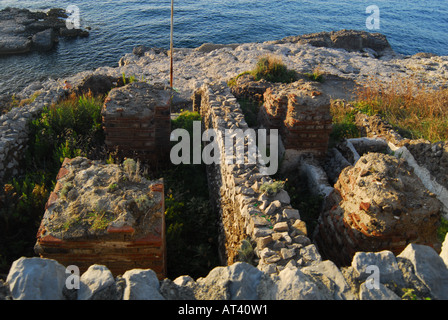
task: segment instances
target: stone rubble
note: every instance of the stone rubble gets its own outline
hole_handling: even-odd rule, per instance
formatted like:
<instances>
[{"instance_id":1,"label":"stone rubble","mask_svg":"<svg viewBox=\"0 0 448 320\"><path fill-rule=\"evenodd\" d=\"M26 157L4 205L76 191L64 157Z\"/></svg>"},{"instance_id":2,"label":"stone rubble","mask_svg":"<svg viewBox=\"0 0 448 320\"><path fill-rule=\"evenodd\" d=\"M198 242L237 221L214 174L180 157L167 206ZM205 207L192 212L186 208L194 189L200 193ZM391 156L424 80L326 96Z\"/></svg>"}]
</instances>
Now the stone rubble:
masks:
<instances>
[{"instance_id":1,"label":"stone rubble","mask_svg":"<svg viewBox=\"0 0 448 320\"><path fill-rule=\"evenodd\" d=\"M314 239L318 246L321 253L339 265L347 265L351 261L354 254L359 251L369 252L374 251L389 250L398 255L410 242L431 246L440 253L440 244L437 240L436 233L441 214L441 204L433 194L426 190L423 184L404 159L399 159L393 156L380 153L367 153L360 158L354 166L346 167L341 173L335 185L334 190L326 200L325 207L319 219L319 228L315 234Z\"/></svg>"},{"instance_id":2,"label":"stone rubble","mask_svg":"<svg viewBox=\"0 0 448 320\"><path fill-rule=\"evenodd\" d=\"M80 276L80 290L72 289L70 294L67 293L65 267L54 260L38 258L21 258L14 262L5 282L0 281L0 300L43 300L47 299L58 300L182 300L397 300L404 299L405 292L412 292L416 299L448 300L448 273L447 262L430 247L410 243L401 254L396 257L391 251L371 252L358 252L349 267L339 268L329 260L320 261L310 266L300 267L289 264L278 274L269 274L247 263L237 262L229 266L213 268L207 276L196 279L186 276L181 276L173 280L169 279L159 280L152 269L134 269L113 278L109 270L103 265L93 265ZM448 236L443 245L447 245Z\"/></svg>"}]
</instances>

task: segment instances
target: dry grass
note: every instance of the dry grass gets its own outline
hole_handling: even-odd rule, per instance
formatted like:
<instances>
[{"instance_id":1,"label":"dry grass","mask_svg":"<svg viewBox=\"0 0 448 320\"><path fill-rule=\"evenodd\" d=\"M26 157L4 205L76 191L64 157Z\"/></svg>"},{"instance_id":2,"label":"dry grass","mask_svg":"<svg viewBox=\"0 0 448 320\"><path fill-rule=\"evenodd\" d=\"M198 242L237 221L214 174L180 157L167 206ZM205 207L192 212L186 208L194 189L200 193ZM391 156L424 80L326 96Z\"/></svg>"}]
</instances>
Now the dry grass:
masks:
<instances>
[{"instance_id":1,"label":"dry grass","mask_svg":"<svg viewBox=\"0 0 448 320\"><path fill-rule=\"evenodd\" d=\"M448 88L438 89L433 88L418 83L415 79L410 77L404 78L395 77L390 83L383 83L374 78L370 78L361 86L357 90L357 100L355 104L356 109L371 114L380 114L383 119L387 121L392 125L400 129L404 136L414 139L422 138L432 142L448 140ZM346 112L350 112L350 110L334 110L339 118Z\"/></svg>"}]
</instances>

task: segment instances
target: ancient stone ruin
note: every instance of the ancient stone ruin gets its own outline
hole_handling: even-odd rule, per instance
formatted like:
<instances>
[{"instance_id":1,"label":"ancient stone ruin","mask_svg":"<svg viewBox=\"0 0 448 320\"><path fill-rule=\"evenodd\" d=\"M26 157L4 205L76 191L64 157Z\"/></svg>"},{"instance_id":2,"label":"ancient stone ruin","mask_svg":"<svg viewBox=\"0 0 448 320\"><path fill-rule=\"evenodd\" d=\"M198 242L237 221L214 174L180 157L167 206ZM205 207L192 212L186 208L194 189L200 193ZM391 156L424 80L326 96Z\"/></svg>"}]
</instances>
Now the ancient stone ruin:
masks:
<instances>
[{"instance_id":1,"label":"ancient stone ruin","mask_svg":"<svg viewBox=\"0 0 448 320\"><path fill-rule=\"evenodd\" d=\"M201 113L203 129L214 129L220 133L234 129L249 129L237 98L242 96L261 103L259 128L278 128L285 151L297 151L296 161L289 168L307 176L309 190L326 198L315 236L310 235L302 213L292 205L292 194L282 189L272 177L261 174L259 165L250 164L229 164L220 156L218 163L207 165L211 204L218 214L222 262L227 266L213 269L207 277L195 280L186 275L172 281L165 278L166 270L163 182L146 180L138 175L138 164L129 158L121 165L109 165L83 158L66 160L59 173L56 186L49 199L37 237L36 251L43 259L19 259L7 279L14 298L35 287L44 288L56 276L50 267L47 276L41 283L24 285L29 279L21 266L26 264L40 280L45 268L36 266L60 264L57 268L61 287L53 291L64 300L65 267L72 264L80 267L84 283L105 273L114 292L109 299L129 299L134 295L143 299L165 298L214 299L378 299L400 299L403 289L414 289L419 297L446 298L448 239L441 250L435 234L446 195L431 188L436 182L446 187L447 144L405 141L389 127L381 127L381 118L356 115L356 121L364 138L348 139L335 147L327 149L331 127L329 81L323 85L306 80L287 85L253 81L243 76L237 87L229 89L224 82L202 82L193 95L193 108ZM133 83L111 91L103 107L103 121L109 151L119 150L125 156L160 161L169 147L171 94L161 87L142 83ZM30 120L12 110L2 123L6 137ZM366 265L377 265L381 273L379 289L368 288ZM39 108L63 96L64 92L54 91L37 99L31 107ZM0 168L8 165L9 151L18 149L6 139ZM335 47L344 47L345 37L339 36L330 38ZM102 297L105 291L99 290L86 299ZM131 65L122 65L118 76L130 69ZM222 156L223 141L218 134L217 139ZM139 57L153 61L152 53ZM26 141L26 131L19 135ZM86 296L79 290L78 299Z\"/></svg>"},{"instance_id":2,"label":"ancient stone ruin","mask_svg":"<svg viewBox=\"0 0 448 320\"><path fill-rule=\"evenodd\" d=\"M272 192L266 192L263 187L272 188L277 183L269 176L262 174L260 163L252 164L248 163L246 156L245 164L227 163L225 154L223 137L226 130L236 129L245 130L249 129L240 106L225 84L214 83L205 84L194 93L195 101L193 108L202 114L204 129L213 128L222 134L217 134L217 143L222 149L218 163L206 166L213 207L219 218L219 228L221 249L220 254L221 261L228 265L246 259L257 265L259 269L269 274L277 273L289 265L297 265L306 266L322 259L308 237L306 225L300 218L299 211L291 206L289 194L280 187ZM243 143L247 146L248 142Z\"/></svg>"},{"instance_id":3,"label":"ancient stone ruin","mask_svg":"<svg viewBox=\"0 0 448 320\"><path fill-rule=\"evenodd\" d=\"M169 92L161 88L158 88L144 82L135 82L122 87L112 89L106 99L102 110L103 126L106 136L105 142L110 152L118 151L120 155L144 160L154 164L158 163L162 163L168 159L169 154L171 126L170 115L171 96Z\"/></svg>"},{"instance_id":4,"label":"ancient stone ruin","mask_svg":"<svg viewBox=\"0 0 448 320\"><path fill-rule=\"evenodd\" d=\"M107 164L80 157L65 160L59 172L56 185L48 200L45 213L38 231L35 250L40 257L54 259L64 265L76 265L83 272L93 264L103 264L116 276L134 268L150 268L155 271L160 279L164 278L166 271L164 203L164 187L162 181L148 181L139 174L138 164L132 159L126 160L123 165Z\"/></svg>"},{"instance_id":5,"label":"ancient stone ruin","mask_svg":"<svg viewBox=\"0 0 448 320\"><path fill-rule=\"evenodd\" d=\"M441 205L434 195L426 190L419 178L415 175L404 159L399 159L393 156L379 153L368 153L360 158L354 166L347 167L342 171L331 195L327 198L326 207L320 218L320 224L315 239L321 253L327 258L340 265L346 265L350 264L355 253L359 251L370 252L389 250L398 255L410 242L430 246L440 253L441 245L436 238L436 233L441 212Z\"/></svg>"},{"instance_id":6,"label":"ancient stone ruin","mask_svg":"<svg viewBox=\"0 0 448 320\"><path fill-rule=\"evenodd\" d=\"M326 153L332 126L332 118L330 112L330 98L318 88L318 85L309 81L300 81L287 85L283 85L267 88L264 94L264 103L260 110L260 123L267 128L279 130L285 150L291 149L314 154L317 156L322 156Z\"/></svg>"}]
</instances>

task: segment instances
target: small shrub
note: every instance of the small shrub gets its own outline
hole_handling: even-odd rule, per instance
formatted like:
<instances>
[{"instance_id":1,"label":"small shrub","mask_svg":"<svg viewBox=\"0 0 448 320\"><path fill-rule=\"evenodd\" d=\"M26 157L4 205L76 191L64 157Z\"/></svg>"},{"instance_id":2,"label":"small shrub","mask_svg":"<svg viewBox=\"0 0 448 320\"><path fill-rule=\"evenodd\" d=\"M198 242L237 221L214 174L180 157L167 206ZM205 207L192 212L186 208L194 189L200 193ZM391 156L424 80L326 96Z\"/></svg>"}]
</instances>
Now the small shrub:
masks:
<instances>
[{"instance_id":1,"label":"small shrub","mask_svg":"<svg viewBox=\"0 0 448 320\"><path fill-rule=\"evenodd\" d=\"M182 111L177 118L173 119L171 123L172 130L180 128L187 130L190 134L190 137L193 133L193 122L196 121L201 121L201 117L199 113L194 111Z\"/></svg>"},{"instance_id":2,"label":"small shrub","mask_svg":"<svg viewBox=\"0 0 448 320\"><path fill-rule=\"evenodd\" d=\"M339 101L332 103L330 107L330 112L331 112L333 121L332 126L332 131L330 135L330 144L334 144L345 139L354 138L360 137L361 134L355 122L355 117L358 112L362 112L368 114L373 114L372 110L370 106L366 104L361 102L352 104Z\"/></svg>"},{"instance_id":3,"label":"small shrub","mask_svg":"<svg viewBox=\"0 0 448 320\"><path fill-rule=\"evenodd\" d=\"M230 79L227 83L228 86L231 87L236 85L238 79L242 76L247 74L251 74L251 72L249 71L245 71Z\"/></svg>"},{"instance_id":4,"label":"small shrub","mask_svg":"<svg viewBox=\"0 0 448 320\"><path fill-rule=\"evenodd\" d=\"M0 250L1 254L0 265L0 273L7 273L9 269L10 264L21 256L30 256L34 255L33 248L36 233L44 212L45 204L48 199L49 194L49 190L53 187L51 181L54 177L36 172L31 172L22 177L16 178L9 183L0 186Z\"/></svg>"},{"instance_id":5,"label":"small shrub","mask_svg":"<svg viewBox=\"0 0 448 320\"><path fill-rule=\"evenodd\" d=\"M129 84L137 81L136 77L133 75L129 76L131 77L126 77L125 73L123 71L122 76L123 85ZM143 79L144 79L143 75L142 78Z\"/></svg>"},{"instance_id":6,"label":"small shrub","mask_svg":"<svg viewBox=\"0 0 448 320\"><path fill-rule=\"evenodd\" d=\"M114 183L113 183L109 185L108 188L108 192L113 192L117 190L118 188L118 184Z\"/></svg>"},{"instance_id":7,"label":"small shrub","mask_svg":"<svg viewBox=\"0 0 448 320\"><path fill-rule=\"evenodd\" d=\"M126 175L125 180L127 180L133 182L140 183L142 180L142 174L144 174L141 169L141 164L139 160L136 161L132 159L128 158L126 158L123 162L123 168Z\"/></svg>"},{"instance_id":8,"label":"small shrub","mask_svg":"<svg viewBox=\"0 0 448 320\"><path fill-rule=\"evenodd\" d=\"M150 198L146 195L143 195L136 199L135 198L135 203L136 203L139 210L143 211L149 208L152 202Z\"/></svg>"},{"instance_id":9,"label":"small shrub","mask_svg":"<svg viewBox=\"0 0 448 320\"><path fill-rule=\"evenodd\" d=\"M64 184L60 192L60 196L64 198L66 198L66 197L68 193L73 187L72 183L64 183Z\"/></svg>"},{"instance_id":10,"label":"small shrub","mask_svg":"<svg viewBox=\"0 0 448 320\"><path fill-rule=\"evenodd\" d=\"M437 233L438 240L442 243L444 242L446 235L448 232L448 220L444 217L442 215L441 219L440 224L438 228Z\"/></svg>"},{"instance_id":11,"label":"small shrub","mask_svg":"<svg viewBox=\"0 0 448 320\"><path fill-rule=\"evenodd\" d=\"M246 239L245 239L241 241L241 244L238 250L238 253L237 260L241 262L245 262L247 263L254 264L253 260L255 255L253 247L250 241Z\"/></svg>"},{"instance_id":12,"label":"small shrub","mask_svg":"<svg viewBox=\"0 0 448 320\"><path fill-rule=\"evenodd\" d=\"M402 288L403 294L401 298L403 300L432 300L429 297L421 298L416 294L414 289L410 288Z\"/></svg>"},{"instance_id":13,"label":"small shrub","mask_svg":"<svg viewBox=\"0 0 448 320\"><path fill-rule=\"evenodd\" d=\"M273 196L275 195L283 189L285 184L285 181L275 181L271 183L265 183L260 187L260 191L268 195L269 196Z\"/></svg>"},{"instance_id":14,"label":"small shrub","mask_svg":"<svg viewBox=\"0 0 448 320\"><path fill-rule=\"evenodd\" d=\"M289 70L280 58L269 55L260 58L257 63L254 69L250 71L246 71L241 73L227 82L228 86L232 86L236 85L237 79L243 75L248 74L252 75L256 81L263 79L271 82L290 83L298 80L298 74L293 70Z\"/></svg>"},{"instance_id":15,"label":"small shrub","mask_svg":"<svg viewBox=\"0 0 448 320\"><path fill-rule=\"evenodd\" d=\"M305 77L306 75L310 80L318 82L323 82L324 80L323 73L320 69L319 67L315 67L312 73L305 73Z\"/></svg>"},{"instance_id":16,"label":"small shrub","mask_svg":"<svg viewBox=\"0 0 448 320\"><path fill-rule=\"evenodd\" d=\"M94 210L96 211L90 212L87 215L87 221L91 224L91 228L94 230L102 230L106 229L109 224L109 223L113 221L115 217L113 214L106 211L100 210L102 211L98 211Z\"/></svg>"},{"instance_id":17,"label":"small shrub","mask_svg":"<svg viewBox=\"0 0 448 320\"><path fill-rule=\"evenodd\" d=\"M125 172L129 175L133 175L136 173L137 169L137 162L134 160L130 158L128 158L123 161L123 168Z\"/></svg>"},{"instance_id":18,"label":"small shrub","mask_svg":"<svg viewBox=\"0 0 448 320\"><path fill-rule=\"evenodd\" d=\"M65 157L70 158L78 156L87 156L94 159L94 150L100 150L104 143L104 133L101 126L101 110L103 103L103 98L86 95L80 97L73 95L67 99L49 107L44 109L40 117L32 121L30 128L31 137L26 156L26 166L29 168L48 170L54 174L56 173ZM103 155L98 151L97 158Z\"/></svg>"},{"instance_id":19,"label":"small shrub","mask_svg":"<svg viewBox=\"0 0 448 320\"><path fill-rule=\"evenodd\" d=\"M293 70L288 70L286 66L281 59L271 56L267 56L259 59L255 68L251 73L254 77L256 81L263 79L267 81L274 82L289 83L293 82L297 80L297 73Z\"/></svg>"}]
</instances>

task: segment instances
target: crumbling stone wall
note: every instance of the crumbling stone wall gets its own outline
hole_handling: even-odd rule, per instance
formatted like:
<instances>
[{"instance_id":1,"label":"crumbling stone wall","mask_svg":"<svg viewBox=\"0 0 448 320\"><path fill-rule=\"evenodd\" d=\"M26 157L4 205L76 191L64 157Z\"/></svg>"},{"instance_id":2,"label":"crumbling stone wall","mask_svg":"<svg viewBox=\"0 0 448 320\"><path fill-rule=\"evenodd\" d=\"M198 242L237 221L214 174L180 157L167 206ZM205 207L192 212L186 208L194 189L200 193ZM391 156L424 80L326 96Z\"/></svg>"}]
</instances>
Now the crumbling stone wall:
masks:
<instances>
[{"instance_id":1,"label":"crumbling stone wall","mask_svg":"<svg viewBox=\"0 0 448 320\"><path fill-rule=\"evenodd\" d=\"M264 94L267 89L275 85L272 83L263 79L256 81L252 75L248 74L244 74L239 77L236 81L235 85L231 87L231 92L236 98L241 99L246 99L258 103L262 104L264 100Z\"/></svg>"},{"instance_id":2,"label":"crumbling stone wall","mask_svg":"<svg viewBox=\"0 0 448 320\"><path fill-rule=\"evenodd\" d=\"M335 185L334 190L326 200L326 206L319 220L319 226L316 230L314 239L321 253L326 257L341 266L348 265L357 251L374 252L388 249L397 255L410 243L416 243L431 246L439 253L441 248L436 236L436 232L441 213L441 204L432 193L427 190L404 159L399 159L390 155L379 153L368 153L360 158L354 166L349 166L343 169Z\"/></svg>"},{"instance_id":3,"label":"crumbling stone wall","mask_svg":"<svg viewBox=\"0 0 448 320\"><path fill-rule=\"evenodd\" d=\"M164 192L163 181L148 181L139 174L136 162L130 158L121 165L106 164L81 157L66 159L58 173L56 185L48 200L43 218L37 234L35 250L40 257L53 259L66 266L75 265L84 273L92 264L106 265L115 276L135 268L151 268L161 280L166 274L166 257L164 207Z\"/></svg>"},{"instance_id":4,"label":"crumbling stone wall","mask_svg":"<svg viewBox=\"0 0 448 320\"><path fill-rule=\"evenodd\" d=\"M7 113L0 116L0 182L4 182L20 173L20 167L24 157L29 138L29 123L40 115L44 107L55 103L65 95L64 89L53 89L46 91L42 91L33 102L23 106L14 108Z\"/></svg>"},{"instance_id":5,"label":"crumbling stone wall","mask_svg":"<svg viewBox=\"0 0 448 320\"><path fill-rule=\"evenodd\" d=\"M305 223L301 220L298 210L291 207L288 193L283 190L273 195L268 195L260 190L262 184L270 184L274 182L270 176L262 175L259 164L248 164L247 157L245 164L226 164L224 137L227 129L248 129L248 125L244 119L241 108L225 83L204 85L194 93L194 109L199 111L203 119L204 129L213 129L222 134L217 134L217 140L220 150L220 159L219 163L208 165L209 184L215 210L220 215L221 242L223 262L229 265L241 258L240 250L242 246L242 241L246 240L252 244L254 253L253 262L259 269L269 273L277 273L288 265L307 265L320 259L319 253L308 237Z\"/></svg>"}]
</instances>

